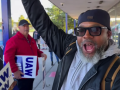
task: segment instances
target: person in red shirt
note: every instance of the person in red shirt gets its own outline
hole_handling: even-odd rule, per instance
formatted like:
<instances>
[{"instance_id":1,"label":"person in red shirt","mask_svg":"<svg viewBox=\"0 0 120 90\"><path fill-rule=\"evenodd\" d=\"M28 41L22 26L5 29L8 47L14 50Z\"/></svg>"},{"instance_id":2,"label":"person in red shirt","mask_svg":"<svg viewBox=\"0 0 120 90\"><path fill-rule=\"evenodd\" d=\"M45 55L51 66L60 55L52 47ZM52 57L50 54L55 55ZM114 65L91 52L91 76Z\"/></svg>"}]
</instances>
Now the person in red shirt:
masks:
<instances>
[{"instance_id":1,"label":"person in red shirt","mask_svg":"<svg viewBox=\"0 0 120 90\"><path fill-rule=\"evenodd\" d=\"M15 55L24 55L28 56L28 55L40 57L44 57L45 61L47 57L46 54L45 54L37 48L36 42L29 34L29 26L30 24L25 20L21 20L19 23L19 27L18 25L19 30L16 35L12 37L7 41L4 54L4 59L7 64L9 61L10 65L11 68L13 74L14 72L14 77L17 81L17 85L19 89L20 90L32 90L33 83L34 79L26 78L28 79L21 79L21 74L25 74L21 72L18 68L15 62ZM37 59L36 74L37 76L38 74L39 65L38 67L38 61Z\"/></svg>"}]
</instances>

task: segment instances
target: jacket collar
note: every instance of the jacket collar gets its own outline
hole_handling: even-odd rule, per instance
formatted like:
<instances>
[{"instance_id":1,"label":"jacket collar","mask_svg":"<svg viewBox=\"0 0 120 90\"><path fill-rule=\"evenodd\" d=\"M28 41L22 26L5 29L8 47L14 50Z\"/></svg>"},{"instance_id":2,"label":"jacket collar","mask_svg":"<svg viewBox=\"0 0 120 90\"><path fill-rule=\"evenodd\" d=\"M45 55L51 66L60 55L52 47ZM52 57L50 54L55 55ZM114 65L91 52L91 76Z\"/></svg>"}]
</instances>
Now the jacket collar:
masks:
<instances>
[{"instance_id":1,"label":"jacket collar","mask_svg":"<svg viewBox=\"0 0 120 90\"><path fill-rule=\"evenodd\" d=\"M81 89L87 82L89 80L93 77L98 73L98 69L101 67L104 67L105 69L103 71L105 70L105 72L108 67L108 65L111 65L110 64L114 59L116 57L115 53L114 55L101 60L90 69L87 73L82 81L80 87L79 85L79 90L81 90ZM109 64L107 65L105 64Z\"/></svg>"},{"instance_id":2,"label":"jacket collar","mask_svg":"<svg viewBox=\"0 0 120 90\"><path fill-rule=\"evenodd\" d=\"M87 81L91 79L92 77L96 75L99 67L104 65L104 64L109 62L109 63L113 60L116 55L114 54L120 53L120 49L118 49L115 43L111 40L109 40L109 47L107 51L103 53L105 54L102 55L101 61L100 59L99 62L93 65L93 67L88 71L86 75L82 81L80 86L79 89L80 90L81 90L81 89ZM77 50L79 50L79 47L77 41L76 42ZM112 57L111 58L111 56L112 56Z\"/></svg>"},{"instance_id":3,"label":"jacket collar","mask_svg":"<svg viewBox=\"0 0 120 90\"><path fill-rule=\"evenodd\" d=\"M120 49L119 49L117 44L111 39L109 39L109 46L107 50L107 51L104 52L102 56L102 59L104 59L115 54L119 55L120 53Z\"/></svg>"},{"instance_id":4,"label":"jacket collar","mask_svg":"<svg viewBox=\"0 0 120 90\"><path fill-rule=\"evenodd\" d=\"M16 33L16 37L17 36L22 39L26 39L23 34L22 35L19 31ZM28 34L28 37L27 37L29 41L32 37Z\"/></svg>"}]
</instances>

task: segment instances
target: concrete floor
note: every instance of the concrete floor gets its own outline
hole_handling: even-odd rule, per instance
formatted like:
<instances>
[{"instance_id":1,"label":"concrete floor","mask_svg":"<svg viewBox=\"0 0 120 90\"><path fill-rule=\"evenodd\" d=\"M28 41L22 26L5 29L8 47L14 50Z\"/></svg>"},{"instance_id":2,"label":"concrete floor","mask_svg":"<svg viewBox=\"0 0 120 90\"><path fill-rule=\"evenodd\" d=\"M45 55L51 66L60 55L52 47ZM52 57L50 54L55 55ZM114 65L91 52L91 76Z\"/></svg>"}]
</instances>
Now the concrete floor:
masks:
<instances>
[{"instance_id":1,"label":"concrete floor","mask_svg":"<svg viewBox=\"0 0 120 90\"><path fill-rule=\"evenodd\" d=\"M42 66L42 58L39 59L39 72L37 77L35 78L33 86L33 90L51 90L52 89L52 85L54 80L54 76L52 77L50 77L50 76L52 72L52 74L56 72L58 64L57 65L57 61L56 58L54 54L53 55L54 66L51 66L50 53L49 54L48 50L42 50L46 55L47 53L46 67L46 78L45 76L46 85L44 89L43 88L43 79L42 81L43 77Z\"/></svg>"}]
</instances>

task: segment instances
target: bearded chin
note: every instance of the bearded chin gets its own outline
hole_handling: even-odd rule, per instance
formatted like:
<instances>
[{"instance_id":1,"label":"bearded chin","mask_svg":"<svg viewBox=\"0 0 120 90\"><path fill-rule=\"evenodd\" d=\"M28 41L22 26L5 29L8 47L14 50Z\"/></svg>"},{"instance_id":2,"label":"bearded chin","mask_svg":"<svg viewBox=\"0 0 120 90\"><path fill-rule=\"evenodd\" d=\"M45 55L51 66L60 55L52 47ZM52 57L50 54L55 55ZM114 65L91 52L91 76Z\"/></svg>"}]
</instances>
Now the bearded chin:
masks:
<instances>
[{"instance_id":1,"label":"bearded chin","mask_svg":"<svg viewBox=\"0 0 120 90\"><path fill-rule=\"evenodd\" d=\"M96 47L98 46L95 46L96 50L95 54L92 56L88 54L86 55L85 56L81 47L80 48L80 52L81 60L85 63L91 63L95 64L98 63L102 56L104 52L105 46L106 45L103 45L99 48Z\"/></svg>"}]
</instances>

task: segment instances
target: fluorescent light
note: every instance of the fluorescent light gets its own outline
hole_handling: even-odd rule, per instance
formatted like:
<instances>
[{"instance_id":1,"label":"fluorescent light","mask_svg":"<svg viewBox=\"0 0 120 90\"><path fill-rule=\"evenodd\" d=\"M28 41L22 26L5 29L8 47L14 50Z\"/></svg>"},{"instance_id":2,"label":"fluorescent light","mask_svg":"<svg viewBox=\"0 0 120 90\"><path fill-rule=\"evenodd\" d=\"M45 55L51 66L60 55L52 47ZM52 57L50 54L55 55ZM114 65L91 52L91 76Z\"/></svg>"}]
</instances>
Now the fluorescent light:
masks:
<instances>
[{"instance_id":1,"label":"fluorescent light","mask_svg":"<svg viewBox=\"0 0 120 90\"><path fill-rule=\"evenodd\" d=\"M115 21L115 18L110 18L111 21ZM116 20L120 20L120 18L116 18Z\"/></svg>"}]
</instances>

